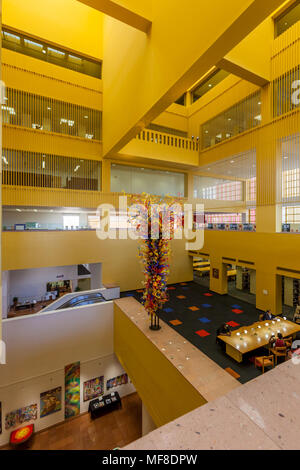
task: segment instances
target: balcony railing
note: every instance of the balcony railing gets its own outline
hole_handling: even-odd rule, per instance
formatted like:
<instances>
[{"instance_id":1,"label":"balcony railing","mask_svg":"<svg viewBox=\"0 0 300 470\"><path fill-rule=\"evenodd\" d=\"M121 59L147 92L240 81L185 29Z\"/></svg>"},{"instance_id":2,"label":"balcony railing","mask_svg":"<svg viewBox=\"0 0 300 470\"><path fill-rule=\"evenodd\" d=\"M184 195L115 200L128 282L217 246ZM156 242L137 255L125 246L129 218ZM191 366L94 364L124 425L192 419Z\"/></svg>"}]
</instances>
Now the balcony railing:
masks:
<instances>
[{"instance_id":1,"label":"balcony railing","mask_svg":"<svg viewBox=\"0 0 300 470\"><path fill-rule=\"evenodd\" d=\"M199 151L199 141L188 138L181 137L146 129L142 131L136 137L136 139L151 143L169 146L184 150L195 151Z\"/></svg>"}]
</instances>

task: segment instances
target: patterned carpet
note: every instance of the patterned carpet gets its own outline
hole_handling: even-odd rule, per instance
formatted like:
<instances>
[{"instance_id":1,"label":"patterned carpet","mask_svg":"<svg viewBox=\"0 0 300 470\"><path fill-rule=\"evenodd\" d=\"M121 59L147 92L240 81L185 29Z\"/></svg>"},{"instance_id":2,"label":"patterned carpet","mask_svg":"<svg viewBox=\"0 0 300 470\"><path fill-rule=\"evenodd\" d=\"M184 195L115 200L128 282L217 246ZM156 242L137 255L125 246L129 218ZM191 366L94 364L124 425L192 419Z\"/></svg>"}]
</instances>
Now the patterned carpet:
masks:
<instances>
[{"instance_id":1,"label":"patterned carpet","mask_svg":"<svg viewBox=\"0 0 300 470\"><path fill-rule=\"evenodd\" d=\"M206 287L201 286L194 282L190 282L169 286L169 300L164 306L163 310L160 314L161 319L167 323L186 339L199 349L242 383L245 383L250 380L261 374L260 370L255 368L253 362L253 354L247 358L241 365L229 357L216 342L216 332L222 323L228 323L233 331L241 326L248 326L257 321L260 313L253 305L236 299L228 295L222 296L209 291ZM133 296L140 302L142 295L142 291L135 291L122 293L120 297ZM260 351L256 351L254 355L261 355L265 354L265 350Z\"/></svg>"}]
</instances>

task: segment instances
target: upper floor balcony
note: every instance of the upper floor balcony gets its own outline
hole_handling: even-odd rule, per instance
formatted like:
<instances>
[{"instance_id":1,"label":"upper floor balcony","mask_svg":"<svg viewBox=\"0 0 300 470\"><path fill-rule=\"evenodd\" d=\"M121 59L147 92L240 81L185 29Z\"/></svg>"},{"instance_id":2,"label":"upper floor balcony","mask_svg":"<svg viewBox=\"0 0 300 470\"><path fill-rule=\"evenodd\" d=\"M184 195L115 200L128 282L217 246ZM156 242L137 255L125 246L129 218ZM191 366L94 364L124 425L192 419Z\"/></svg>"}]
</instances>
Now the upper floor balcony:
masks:
<instances>
[{"instance_id":1,"label":"upper floor balcony","mask_svg":"<svg viewBox=\"0 0 300 470\"><path fill-rule=\"evenodd\" d=\"M142 161L146 159L155 163L171 164L176 167L187 168L197 167L199 164L199 142L196 140L146 129L144 129L130 142L119 152L119 155L128 158L137 158Z\"/></svg>"}]
</instances>

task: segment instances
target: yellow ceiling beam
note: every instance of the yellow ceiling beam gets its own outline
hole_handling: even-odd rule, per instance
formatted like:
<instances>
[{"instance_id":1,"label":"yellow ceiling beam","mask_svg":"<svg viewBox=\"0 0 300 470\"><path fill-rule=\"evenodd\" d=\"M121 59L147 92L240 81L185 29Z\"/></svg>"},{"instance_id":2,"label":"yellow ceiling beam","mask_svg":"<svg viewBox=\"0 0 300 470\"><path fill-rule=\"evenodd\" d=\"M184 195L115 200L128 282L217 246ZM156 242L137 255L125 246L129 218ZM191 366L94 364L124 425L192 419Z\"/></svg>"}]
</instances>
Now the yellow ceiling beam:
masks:
<instances>
[{"instance_id":1,"label":"yellow ceiling beam","mask_svg":"<svg viewBox=\"0 0 300 470\"><path fill-rule=\"evenodd\" d=\"M150 20L134 11L129 8L127 8L115 1L109 0L78 0L78 1L120 21L128 25L145 33L149 33L152 23Z\"/></svg>"},{"instance_id":2,"label":"yellow ceiling beam","mask_svg":"<svg viewBox=\"0 0 300 470\"><path fill-rule=\"evenodd\" d=\"M227 59L223 58L218 64L218 67L245 80L258 86L262 87L268 84L270 80L267 78L257 74L246 68L242 67L242 66Z\"/></svg>"},{"instance_id":3,"label":"yellow ceiling beam","mask_svg":"<svg viewBox=\"0 0 300 470\"><path fill-rule=\"evenodd\" d=\"M255 85L262 87L266 85L270 82L271 74L271 46L274 39L274 24L271 14L243 40L228 53L217 65L219 67Z\"/></svg>"}]
</instances>

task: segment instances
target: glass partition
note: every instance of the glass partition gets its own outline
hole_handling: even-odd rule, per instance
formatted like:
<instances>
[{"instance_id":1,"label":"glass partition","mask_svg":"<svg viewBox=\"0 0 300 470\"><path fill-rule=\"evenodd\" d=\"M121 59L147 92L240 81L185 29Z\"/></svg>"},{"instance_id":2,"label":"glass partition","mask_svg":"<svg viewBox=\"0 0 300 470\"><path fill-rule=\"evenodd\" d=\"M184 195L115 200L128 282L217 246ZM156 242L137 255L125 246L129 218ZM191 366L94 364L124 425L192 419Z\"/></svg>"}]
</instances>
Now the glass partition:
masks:
<instances>
[{"instance_id":1,"label":"glass partition","mask_svg":"<svg viewBox=\"0 0 300 470\"><path fill-rule=\"evenodd\" d=\"M280 16L276 18L274 22L275 24L275 38L281 35L297 22L300 20L300 0L296 0L296 2L289 8L283 12Z\"/></svg>"},{"instance_id":2,"label":"glass partition","mask_svg":"<svg viewBox=\"0 0 300 470\"><path fill-rule=\"evenodd\" d=\"M300 66L297 67L289 71L285 74L274 80L273 85L273 114L275 118L294 109L299 107L300 101L299 99L300 95L299 91L300 89Z\"/></svg>"},{"instance_id":3,"label":"glass partition","mask_svg":"<svg viewBox=\"0 0 300 470\"><path fill-rule=\"evenodd\" d=\"M2 181L3 185L30 186L37 187L70 189L99 191L101 188L101 162L92 160L88 160L45 154L22 151L3 149L2 162Z\"/></svg>"},{"instance_id":4,"label":"glass partition","mask_svg":"<svg viewBox=\"0 0 300 470\"><path fill-rule=\"evenodd\" d=\"M185 175L181 173L159 170L121 165L113 164L111 170L111 192L123 192L130 194L140 194L144 192L150 194L162 196L168 195L178 197L184 197L185 181Z\"/></svg>"},{"instance_id":5,"label":"glass partition","mask_svg":"<svg viewBox=\"0 0 300 470\"><path fill-rule=\"evenodd\" d=\"M261 92L259 91L246 98L246 99L238 103L212 119L201 126L202 144L202 149L208 148L217 144L234 136L244 132L261 124L262 119L261 110Z\"/></svg>"},{"instance_id":6,"label":"glass partition","mask_svg":"<svg viewBox=\"0 0 300 470\"><path fill-rule=\"evenodd\" d=\"M234 181L203 176L194 176L194 196L195 198L211 200L237 201L241 201L243 196L243 185L241 181Z\"/></svg>"},{"instance_id":7,"label":"glass partition","mask_svg":"<svg viewBox=\"0 0 300 470\"><path fill-rule=\"evenodd\" d=\"M60 101L54 99L28 93L23 91L10 88L6 88L5 104L2 104L2 114L3 124L9 124L45 131L81 137L90 140L101 140L101 121L102 113L96 110Z\"/></svg>"}]
</instances>

